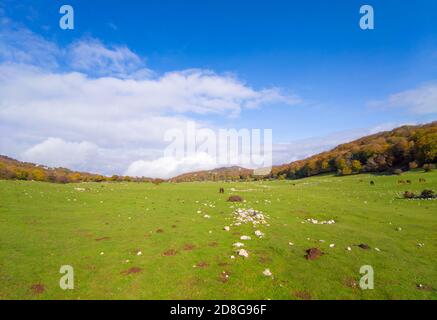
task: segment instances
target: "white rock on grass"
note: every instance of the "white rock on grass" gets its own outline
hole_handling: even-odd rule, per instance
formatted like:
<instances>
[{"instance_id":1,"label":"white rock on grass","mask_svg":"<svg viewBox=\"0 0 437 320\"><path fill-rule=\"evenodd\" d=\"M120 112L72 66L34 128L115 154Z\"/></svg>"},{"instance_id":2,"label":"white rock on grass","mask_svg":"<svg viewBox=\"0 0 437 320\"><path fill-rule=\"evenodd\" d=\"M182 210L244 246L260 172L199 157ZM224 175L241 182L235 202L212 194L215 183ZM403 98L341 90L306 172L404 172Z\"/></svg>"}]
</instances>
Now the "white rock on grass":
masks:
<instances>
[{"instance_id":1,"label":"white rock on grass","mask_svg":"<svg viewBox=\"0 0 437 320\"><path fill-rule=\"evenodd\" d=\"M241 257L247 258L249 257L249 253L244 249L240 249L238 252L238 255L243 256Z\"/></svg>"},{"instance_id":2,"label":"white rock on grass","mask_svg":"<svg viewBox=\"0 0 437 320\"><path fill-rule=\"evenodd\" d=\"M272 276L272 272L268 269L265 269L263 272L264 275L267 276Z\"/></svg>"},{"instance_id":3,"label":"white rock on grass","mask_svg":"<svg viewBox=\"0 0 437 320\"><path fill-rule=\"evenodd\" d=\"M139 250L137 253L137 256L141 256L142 254L141 250L140 252Z\"/></svg>"},{"instance_id":4,"label":"white rock on grass","mask_svg":"<svg viewBox=\"0 0 437 320\"><path fill-rule=\"evenodd\" d=\"M204 217L205 218L210 219L211 217L209 215L205 214Z\"/></svg>"},{"instance_id":5,"label":"white rock on grass","mask_svg":"<svg viewBox=\"0 0 437 320\"><path fill-rule=\"evenodd\" d=\"M265 234L259 230L256 230L255 233L256 236L260 238L262 238Z\"/></svg>"},{"instance_id":6,"label":"white rock on grass","mask_svg":"<svg viewBox=\"0 0 437 320\"><path fill-rule=\"evenodd\" d=\"M335 244L330 244L329 247L331 248L335 247Z\"/></svg>"},{"instance_id":7,"label":"white rock on grass","mask_svg":"<svg viewBox=\"0 0 437 320\"><path fill-rule=\"evenodd\" d=\"M236 256L232 255L231 254L230 259L235 259L235 257Z\"/></svg>"},{"instance_id":8,"label":"white rock on grass","mask_svg":"<svg viewBox=\"0 0 437 320\"><path fill-rule=\"evenodd\" d=\"M239 238L242 240L251 240L251 237L249 236L244 235Z\"/></svg>"},{"instance_id":9,"label":"white rock on grass","mask_svg":"<svg viewBox=\"0 0 437 320\"><path fill-rule=\"evenodd\" d=\"M291 246L293 246L295 244L292 242L287 243Z\"/></svg>"},{"instance_id":10,"label":"white rock on grass","mask_svg":"<svg viewBox=\"0 0 437 320\"><path fill-rule=\"evenodd\" d=\"M382 251L380 249L375 247L374 249L379 252Z\"/></svg>"},{"instance_id":11,"label":"white rock on grass","mask_svg":"<svg viewBox=\"0 0 437 320\"><path fill-rule=\"evenodd\" d=\"M351 251L352 249L352 248L348 246L346 249L347 251Z\"/></svg>"},{"instance_id":12,"label":"white rock on grass","mask_svg":"<svg viewBox=\"0 0 437 320\"><path fill-rule=\"evenodd\" d=\"M236 242L238 243L234 243L233 246L239 248L239 247L243 247L244 245L244 243Z\"/></svg>"},{"instance_id":13,"label":"white rock on grass","mask_svg":"<svg viewBox=\"0 0 437 320\"><path fill-rule=\"evenodd\" d=\"M229 226L225 226L223 229L226 231L230 231L230 227Z\"/></svg>"}]
</instances>

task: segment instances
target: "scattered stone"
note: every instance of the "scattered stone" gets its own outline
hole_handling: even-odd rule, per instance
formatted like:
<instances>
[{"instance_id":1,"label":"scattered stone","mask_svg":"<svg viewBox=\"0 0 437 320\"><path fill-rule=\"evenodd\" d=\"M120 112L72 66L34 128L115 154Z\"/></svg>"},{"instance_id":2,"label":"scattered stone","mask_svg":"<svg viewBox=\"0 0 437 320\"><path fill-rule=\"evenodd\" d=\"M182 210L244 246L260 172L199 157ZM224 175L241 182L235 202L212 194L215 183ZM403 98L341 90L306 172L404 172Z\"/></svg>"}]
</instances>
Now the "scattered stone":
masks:
<instances>
[{"instance_id":1,"label":"scattered stone","mask_svg":"<svg viewBox=\"0 0 437 320\"><path fill-rule=\"evenodd\" d=\"M434 291L434 289L430 286L429 285L417 284L416 287L418 290L425 291Z\"/></svg>"},{"instance_id":2,"label":"scattered stone","mask_svg":"<svg viewBox=\"0 0 437 320\"><path fill-rule=\"evenodd\" d=\"M254 232L257 237L262 238L263 238L265 234L259 230L257 230Z\"/></svg>"},{"instance_id":3,"label":"scattered stone","mask_svg":"<svg viewBox=\"0 0 437 320\"><path fill-rule=\"evenodd\" d=\"M347 251L351 251L352 249L352 248L348 246L346 249Z\"/></svg>"},{"instance_id":4,"label":"scattered stone","mask_svg":"<svg viewBox=\"0 0 437 320\"><path fill-rule=\"evenodd\" d=\"M272 273L268 268L264 270L263 273L265 276L272 276Z\"/></svg>"},{"instance_id":5,"label":"scattered stone","mask_svg":"<svg viewBox=\"0 0 437 320\"><path fill-rule=\"evenodd\" d=\"M307 260L315 260L319 258L320 258L320 256L324 254L320 249L316 248L309 248L311 249L307 249L306 252L307 254L305 256Z\"/></svg>"},{"instance_id":6,"label":"scattered stone","mask_svg":"<svg viewBox=\"0 0 437 320\"><path fill-rule=\"evenodd\" d=\"M374 247L375 251L380 252L381 250L379 248L375 247L375 249Z\"/></svg>"},{"instance_id":7,"label":"scattered stone","mask_svg":"<svg viewBox=\"0 0 437 320\"><path fill-rule=\"evenodd\" d=\"M233 246L239 248L239 247L243 247L244 245L244 243L238 242L236 243L234 243Z\"/></svg>"},{"instance_id":8,"label":"scattered stone","mask_svg":"<svg viewBox=\"0 0 437 320\"><path fill-rule=\"evenodd\" d=\"M205 213L204 218L210 219L208 218L211 218L211 216L210 216L206 214Z\"/></svg>"},{"instance_id":9,"label":"scattered stone","mask_svg":"<svg viewBox=\"0 0 437 320\"><path fill-rule=\"evenodd\" d=\"M335 244L330 244L329 246L330 248L334 248L335 246Z\"/></svg>"},{"instance_id":10,"label":"scattered stone","mask_svg":"<svg viewBox=\"0 0 437 320\"><path fill-rule=\"evenodd\" d=\"M291 246L294 246L294 243L292 242L287 243Z\"/></svg>"},{"instance_id":11,"label":"scattered stone","mask_svg":"<svg viewBox=\"0 0 437 320\"><path fill-rule=\"evenodd\" d=\"M254 227L255 226L259 224L263 224L267 225L266 216L260 211L259 211L252 209L247 209L239 208L234 211L234 226L238 226L242 224L252 223Z\"/></svg>"},{"instance_id":12,"label":"scattered stone","mask_svg":"<svg viewBox=\"0 0 437 320\"><path fill-rule=\"evenodd\" d=\"M242 240L251 240L251 237L249 236L244 235L239 238Z\"/></svg>"},{"instance_id":13,"label":"scattered stone","mask_svg":"<svg viewBox=\"0 0 437 320\"><path fill-rule=\"evenodd\" d=\"M223 229L226 231L230 231L230 227L229 226L225 226Z\"/></svg>"},{"instance_id":14,"label":"scattered stone","mask_svg":"<svg viewBox=\"0 0 437 320\"><path fill-rule=\"evenodd\" d=\"M230 259L235 259L235 257L236 256L232 255L231 254Z\"/></svg>"},{"instance_id":15,"label":"scattered stone","mask_svg":"<svg viewBox=\"0 0 437 320\"><path fill-rule=\"evenodd\" d=\"M243 256L241 257L247 258L249 257L249 253L244 249L240 249L238 252L238 255Z\"/></svg>"},{"instance_id":16,"label":"scattered stone","mask_svg":"<svg viewBox=\"0 0 437 320\"><path fill-rule=\"evenodd\" d=\"M422 247L426 244L422 243L418 243L417 245L418 247Z\"/></svg>"},{"instance_id":17,"label":"scattered stone","mask_svg":"<svg viewBox=\"0 0 437 320\"><path fill-rule=\"evenodd\" d=\"M226 283L229 279L229 274L225 271L224 271L220 273L220 275L219 279L222 283Z\"/></svg>"},{"instance_id":18,"label":"scattered stone","mask_svg":"<svg viewBox=\"0 0 437 320\"><path fill-rule=\"evenodd\" d=\"M100 255L104 255L104 254L103 250L101 253L100 251Z\"/></svg>"},{"instance_id":19,"label":"scattered stone","mask_svg":"<svg viewBox=\"0 0 437 320\"><path fill-rule=\"evenodd\" d=\"M397 231L402 231L402 228L401 227L397 227L396 230Z\"/></svg>"},{"instance_id":20,"label":"scattered stone","mask_svg":"<svg viewBox=\"0 0 437 320\"><path fill-rule=\"evenodd\" d=\"M137 256L141 256L142 254L141 250L140 252L139 250L137 253Z\"/></svg>"},{"instance_id":21,"label":"scattered stone","mask_svg":"<svg viewBox=\"0 0 437 320\"><path fill-rule=\"evenodd\" d=\"M321 224L319 225L328 224L334 224L336 223L335 220L331 219L327 221L323 220L325 221L319 221L316 219L310 218L306 220L308 222L314 224Z\"/></svg>"}]
</instances>

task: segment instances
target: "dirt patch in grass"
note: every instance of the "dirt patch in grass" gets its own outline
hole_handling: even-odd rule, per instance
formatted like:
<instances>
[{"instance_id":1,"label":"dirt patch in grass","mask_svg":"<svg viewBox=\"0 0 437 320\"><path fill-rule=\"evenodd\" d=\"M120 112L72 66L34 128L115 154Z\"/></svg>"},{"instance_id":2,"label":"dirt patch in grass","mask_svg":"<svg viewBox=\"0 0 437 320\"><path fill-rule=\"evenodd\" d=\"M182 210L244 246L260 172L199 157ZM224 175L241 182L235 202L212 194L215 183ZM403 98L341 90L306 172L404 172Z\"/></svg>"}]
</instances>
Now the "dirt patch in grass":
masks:
<instances>
[{"instance_id":1,"label":"dirt patch in grass","mask_svg":"<svg viewBox=\"0 0 437 320\"><path fill-rule=\"evenodd\" d=\"M108 240L112 238L106 236L105 237L97 238L94 240L97 241Z\"/></svg>"},{"instance_id":2,"label":"dirt patch in grass","mask_svg":"<svg viewBox=\"0 0 437 320\"><path fill-rule=\"evenodd\" d=\"M207 245L210 247L215 247L219 244L216 242L212 242Z\"/></svg>"},{"instance_id":3,"label":"dirt patch in grass","mask_svg":"<svg viewBox=\"0 0 437 320\"><path fill-rule=\"evenodd\" d=\"M170 226L173 228L174 228L178 227L175 225Z\"/></svg>"},{"instance_id":4,"label":"dirt patch in grass","mask_svg":"<svg viewBox=\"0 0 437 320\"><path fill-rule=\"evenodd\" d=\"M358 247L360 247L362 249L366 250L370 249L370 246L367 244L361 243L363 244L359 244Z\"/></svg>"},{"instance_id":5,"label":"dirt patch in grass","mask_svg":"<svg viewBox=\"0 0 437 320\"><path fill-rule=\"evenodd\" d=\"M226 262L220 262L219 261L218 266L225 267L223 266L227 266L230 264Z\"/></svg>"},{"instance_id":6,"label":"dirt patch in grass","mask_svg":"<svg viewBox=\"0 0 437 320\"><path fill-rule=\"evenodd\" d=\"M30 289L32 292L32 293L37 295L38 294L42 294L45 290L45 286L43 284L37 283L39 284L35 284L31 285Z\"/></svg>"},{"instance_id":7,"label":"dirt patch in grass","mask_svg":"<svg viewBox=\"0 0 437 320\"><path fill-rule=\"evenodd\" d=\"M356 280L354 278L350 277L347 277L343 279L343 285L349 288L355 289L358 288L358 284Z\"/></svg>"},{"instance_id":8,"label":"dirt patch in grass","mask_svg":"<svg viewBox=\"0 0 437 320\"><path fill-rule=\"evenodd\" d=\"M232 235L237 235L237 236L242 234L240 233L242 232L233 232Z\"/></svg>"},{"instance_id":9,"label":"dirt patch in grass","mask_svg":"<svg viewBox=\"0 0 437 320\"><path fill-rule=\"evenodd\" d=\"M223 283L225 283L229 281L229 279L230 273L227 271L222 271L219 276L219 281Z\"/></svg>"},{"instance_id":10,"label":"dirt patch in grass","mask_svg":"<svg viewBox=\"0 0 437 320\"><path fill-rule=\"evenodd\" d=\"M197 262L196 267L200 268L204 268L208 266L209 266L209 264L205 262L202 262L204 261L198 263Z\"/></svg>"},{"instance_id":11,"label":"dirt patch in grass","mask_svg":"<svg viewBox=\"0 0 437 320\"><path fill-rule=\"evenodd\" d=\"M140 273L141 271L142 273L142 269L138 267L133 267L126 270L121 273L125 275Z\"/></svg>"},{"instance_id":12,"label":"dirt patch in grass","mask_svg":"<svg viewBox=\"0 0 437 320\"><path fill-rule=\"evenodd\" d=\"M183 248L183 250L188 251L190 251L194 249L195 247L195 245L189 244L185 244Z\"/></svg>"},{"instance_id":13,"label":"dirt patch in grass","mask_svg":"<svg viewBox=\"0 0 437 320\"><path fill-rule=\"evenodd\" d=\"M242 202L243 200L243 198L237 195L232 195L234 196L230 196L228 199L229 202Z\"/></svg>"},{"instance_id":14,"label":"dirt patch in grass","mask_svg":"<svg viewBox=\"0 0 437 320\"><path fill-rule=\"evenodd\" d=\"M305 258L308 260L315 260L321 257L324 253L318 248L309 248L311 249L307 249L306 252Z\"/></svg>"},{"instance_id":15,"label":"dirt patch in grass","mask_svg":"<svg viewBox=\"0 0 437 320\"><path fill-rule=\"evenodd\" d=\"M157 228L156 233L162 233L165 231L162 229L158 229Z\"/></svg>"},{"instance_id":16,"label":"dirt patch in grass","mask_svg":"<svg viewBox=\"0 0 437 320\"><path fill-rule=\"evenodd\" d=\"M312 300L311 294L305 291L296 291L295 293L294 291L294 296L299 299L304 300Z\"/></svg>"},{"instance_id":17,"label":"dirt patch in grass","mask_svg":"<svg viewBox=\"0 0 437 320\"><path fill-rule=\"evenodd\" d=\"M173 249L170 249L166 251L162 254L165 256L173 256L177 254L177 251Z\"/></svg>"},{"instance_id":18,"label":"dirt patch in grass","mask_svg":"<svg viewBox=\"0 0 437 320\"><path fill-rule=\"evenodd\" d=\"M421 291L426 291L430 292L434 291L433 287L432 287L428 285L420 284L416 284L416 288Z\"/></svg>"},{"instance_id":19,"label":"dirt patch in grass","mask_svg":"<svg viewBox=\"0 0 437 320\"><path fill-rule=\"evenodd\" d=\"M264 256L260 256L262 257L259 257L258 261L263 264L266 264L271 263L272 259L270 257Z\"/></svg>"}]
</instances>

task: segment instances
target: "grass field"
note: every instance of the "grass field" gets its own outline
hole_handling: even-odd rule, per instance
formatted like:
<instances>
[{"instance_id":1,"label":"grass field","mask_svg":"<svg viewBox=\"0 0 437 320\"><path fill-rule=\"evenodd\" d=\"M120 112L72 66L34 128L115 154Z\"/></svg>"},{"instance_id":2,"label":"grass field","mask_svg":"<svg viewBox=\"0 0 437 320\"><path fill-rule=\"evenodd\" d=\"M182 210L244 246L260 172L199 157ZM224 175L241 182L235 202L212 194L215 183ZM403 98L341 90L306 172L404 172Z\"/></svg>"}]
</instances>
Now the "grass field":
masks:
<instances>
[{"instance_id":1,"label":"grass field","mask_svg":"<svg viewBox=\"0 0 437 320\"><path fill-rule=\"evenodd\" d=\"M179 184L89 183L62 185L36 182L0 181L0 299L333 299L437 299L437 201L399 199L399 193L409 190L437 189L437 173L409 172L400 176L359 175L346 177L320 176L301 180L239 183L183 183ZM253 208L269 215L268 224L255 229L250 225L232 226L233 210L240 207ZM372 265L375 275L374 290L361 290L357 285L361 276L359 270L362 265ZM59 285L61 265L72 265L75 273L75 290L61 290ZM305 249L318 246L325 254L316 260L305 260ZM237 256L232 244L242 241L250 255L247 259ZM309 218L324 220L334 219L336 224L322 225L305 222ZM245 203L231 203L226 201L230 194L243 196ZM411 185L398 185L398 179L411 180ZM266 234L262 240L253 234L258 229ZM262 275L266 267L270 269L274 277ZM358 247L362 242L372 247L367 251ZM245 241L240 240L240 235L249 235L253 239ZM225 188L225 194L217 193L220 186ZM419 183L419 178L426 178L426 183ZM223 230L223 226L230 226L230 231Z\"/></svg>"}]
</instances>

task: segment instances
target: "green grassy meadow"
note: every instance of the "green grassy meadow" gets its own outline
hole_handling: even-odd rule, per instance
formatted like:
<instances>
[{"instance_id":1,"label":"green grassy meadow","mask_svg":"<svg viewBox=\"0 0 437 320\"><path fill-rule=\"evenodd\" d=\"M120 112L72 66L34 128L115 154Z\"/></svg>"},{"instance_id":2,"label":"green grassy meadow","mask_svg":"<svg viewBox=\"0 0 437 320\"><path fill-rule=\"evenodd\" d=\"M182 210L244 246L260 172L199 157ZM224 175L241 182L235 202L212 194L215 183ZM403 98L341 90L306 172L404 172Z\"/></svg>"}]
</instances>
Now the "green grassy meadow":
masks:
<instances>
[{"instance_id":1,"label":"green grassy meadow","mask_svg":"<svg viewBox=\"0 0 437 320\"><path fill-rule=\"evenodd\" d=\"M226 183L208 182L153 185L149 183L106 183L56 184L20 181L0 181L0 299L437 299L437 200L401 200L399 194L406 190L437 189L437 172L426 173L417 171L397 176L358 175L345 177L321 176L291 181L245 182ZM242 207L263 211L269 217L268 224L258 227L265 235L263 239L256 238L253 225L232 226L234 209ZM361 276L359 270L362 265L372 265L375 275L375 289L362 291L357 285ZM61 290L59 285L61 265L72 265L75 273L75 290ZM305 249L319 247L325 254L316 260L305 260ZM232 245L242 241L250 256L246 259L238 256ZM336 224L320 225L306 222L308 218L323 220L335 219ZM241 195L246 202L232 203L226 201L230 195ZM411 185L398 184L399 179L412 181ZM270 269L274 277L262 275L266 268ZM240 240L240 235L249 235L253 239L245 241ZM371 247L368 251L358 247L363 242ZM225 187L225 194L218 194L219 187ZM230 231L223 230L223 226L230 226ZM426 182L419 183L419 178L425 178ZM35 284L43 289L35 291ZM225 280L222 271L229 275Z\"/></svg>"}]
</instances>

